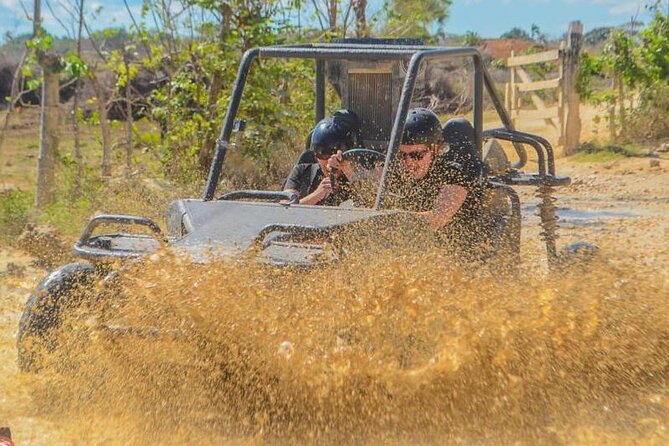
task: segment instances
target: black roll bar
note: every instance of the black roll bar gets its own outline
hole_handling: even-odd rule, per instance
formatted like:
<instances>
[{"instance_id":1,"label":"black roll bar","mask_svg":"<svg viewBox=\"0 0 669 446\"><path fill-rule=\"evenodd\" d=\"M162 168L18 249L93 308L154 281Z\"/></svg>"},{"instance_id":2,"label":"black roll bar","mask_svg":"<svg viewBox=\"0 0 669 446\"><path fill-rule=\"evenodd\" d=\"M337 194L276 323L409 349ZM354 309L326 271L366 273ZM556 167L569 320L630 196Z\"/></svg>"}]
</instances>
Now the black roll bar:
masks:
<instances>
[{"instance_id":1,"label":"black roll bar","mask_svg":"<svg viewBox=\"0 0 669 446\"><path fill-rule=\"evenodd\" d=\"M76 255L89 258L113 257L122 258L140 257L144 253L132 251L119 251L103 250L88 246L93 232L98 226L105 224L130 224L148 227L155 235L155 239L162 245L167 242L158 225L152 220L148 218L142 217L123 215L103 214L92 218L85 227L79 239L73 246L73 253Z\"/></svg>"},{"instance_id":2,"label":"black roll bar","mask_svg":"<svg viewBox=\"0 0 669 446\"><path fill-rule=\"evenodd\" d=\"M230 138L234 124L234 120L238 110L242 94L250 66L253 60L259 54L259 48L254 48L245 52L240 64L236 80L233 87L233 91L228 108L220 136L216 142L216 148L205 189L204 199L206 201L213 199L216 188L217 187Z\"/></svg>"},{"instance_id":3,"label":"black roll bar","mask_svg":"<svg viewBox=\"0 0 669 446\"><path fill-rule=\"evenodd\" d=\"M476 130L475 143L480 154L482 142L483 110L483 88L485 87L499 116L507 130L513 130L511 120L496 93L493 82L482 61L482 57L477 49L472 47L453 48L441 47L427 47L419 45L408 45L345 43L313 44L283 45L254 48L247 51L242 58L221 133L218 139L203 197L206 202L213 199L217 187L230 138L251 63L257 57L312 59L316 61L316 119L323 117L325 107L324 102L325 76L324 61L329 60L410 60L392 130L384 170L375 201L374 208L382 206L389 166L398 149L411 100L420 64L425 60L445 59L452 57L471 57L474 64L474 126ZM519 144L514 143L519 159L513 167L522 167L526 161L526 154Z\"/></svg>"}]
</instances>

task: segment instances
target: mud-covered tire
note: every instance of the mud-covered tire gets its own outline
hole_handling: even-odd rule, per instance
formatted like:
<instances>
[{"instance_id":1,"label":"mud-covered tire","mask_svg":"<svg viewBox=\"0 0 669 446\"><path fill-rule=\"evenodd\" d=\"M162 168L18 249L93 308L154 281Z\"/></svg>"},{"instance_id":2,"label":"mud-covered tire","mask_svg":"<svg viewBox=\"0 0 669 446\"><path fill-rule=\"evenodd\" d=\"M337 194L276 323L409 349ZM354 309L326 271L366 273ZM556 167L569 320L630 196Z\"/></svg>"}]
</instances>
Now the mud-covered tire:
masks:
<instances>
[{"instance_id":1,"label":"mud-covered tire","mask_svg":"<svg viewBox=\"0 0 669 446\"><path fill-rule=\"evenodd\" d=\"M17 336L18 358L18 364L21 371L28 372L37 372L43 367L46 357L55 353L59 349L57 333L67 312L79 306L86 295L86 288L92 285L96 277L96 272L92 264L80 262L66 265L50 273L40 284L28 299L21 317Z\"/></svg>"}]
</instances>

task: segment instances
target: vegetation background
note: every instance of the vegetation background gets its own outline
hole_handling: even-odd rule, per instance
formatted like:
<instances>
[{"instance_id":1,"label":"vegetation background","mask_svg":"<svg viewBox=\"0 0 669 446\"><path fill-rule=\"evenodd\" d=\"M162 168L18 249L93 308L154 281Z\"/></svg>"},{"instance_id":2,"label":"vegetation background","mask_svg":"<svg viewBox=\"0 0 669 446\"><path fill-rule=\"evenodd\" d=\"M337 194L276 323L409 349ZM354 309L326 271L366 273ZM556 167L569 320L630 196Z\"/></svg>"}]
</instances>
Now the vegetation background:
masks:
<instances>
[{"instance_id":1,"label":"vegetation background","mask_svg":"<svg viewBox=\"0 0 669 446\"><path fill-rule=\"evenodd\" d=\"M57 18L64 32L60 38L47 33L40 23L41 0L36 0L34 11L26 11L26 18L34 23L34 33L26 36L6 35L0 53L0 157L0 242L13 244L28 224L48 224L70 237L78 233L87 218L97 212L119 212L161 218L167 202L178 196L200 196L242 53L253 46L330 40L339 37L420 37L431 43L485 46L487 42L474 31L461 36L447 35L444 27L452 0L386 0L380 12L370 16L366 0L206 0L146 0L139 17L123 2L133 25L126 29L94 29L95 20L104 10L87 13L86 0L62 0L68 14ZM608 121L609 135L597 143L583 146L588 153L611 152L610 145L627 147L617 154L639 154L639 145L658 143L669 137L669 20L662 2L650 2L653 19L645 24L635 21L619 27L594 29L586 33L579 80L581 97L607 110L599 119ZM313 120L313 67L306 61L262 61L253 67L240 113L248 123L243 142L227 157L222 188L277 188L301 149ZM39 183L35 168L40 148L49 143L49 133L40 135L39 118L42 88L51 74L59 82L60 106L51 113L51 149L55 155L51 174L39 170L39 175L51 175L51 181ZM534 25L527 31L515 27L500 38L528 42L526 52L555 44ZM468 109L467 99L449 94L452 81L441 79L435 96L450 97L460 111ZM504 67L491 56L486 59L499 80L504 80ZM44 201L36 184L46 184Z\"/></svg>"}]
</instances>

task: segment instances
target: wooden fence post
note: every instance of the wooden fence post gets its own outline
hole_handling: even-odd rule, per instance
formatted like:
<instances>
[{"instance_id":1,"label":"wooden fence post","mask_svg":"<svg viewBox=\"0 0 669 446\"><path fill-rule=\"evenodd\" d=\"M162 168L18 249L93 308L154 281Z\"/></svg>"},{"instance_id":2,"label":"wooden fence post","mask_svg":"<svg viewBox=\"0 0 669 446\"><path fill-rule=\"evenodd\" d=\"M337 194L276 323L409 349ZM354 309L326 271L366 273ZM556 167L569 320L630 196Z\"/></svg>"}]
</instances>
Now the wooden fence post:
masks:
<instances>
[{"instance_id":1,"label":"wooden fence post","mask_svg":"<svg viewBox=\"0 0 669 446\"><path fill-rule=\"evenodd\" d=\"M579 65L580 52L583 34L583 24L579 21L575 21L570 23L566 39L566 45L564 55L564 96L567 102L567 113L565 123L565 145L564 143L565 154L573 153L578 146L580 141L581 124L579 106L580 98L576 88Z\"/></svg>"}]
</instances>

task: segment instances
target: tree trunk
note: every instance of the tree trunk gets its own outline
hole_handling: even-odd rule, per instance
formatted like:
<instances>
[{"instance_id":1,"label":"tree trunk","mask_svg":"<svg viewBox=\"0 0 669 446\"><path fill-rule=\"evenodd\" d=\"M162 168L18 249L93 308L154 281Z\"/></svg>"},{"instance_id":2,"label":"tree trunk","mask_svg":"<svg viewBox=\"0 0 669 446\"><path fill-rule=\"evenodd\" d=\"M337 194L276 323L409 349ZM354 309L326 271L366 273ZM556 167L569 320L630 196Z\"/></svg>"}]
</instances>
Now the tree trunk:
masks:
<instances>
[{"instance_id":1,"label":"tree trunk","mask_svg":"<svg viewBox=\"0 0 669 446\"><path fill-rule=\"evenodd\" d=\"M58 132L59 110L59 83L61 67L60 58L53 54L40 54L38 60L43 72L43 79L41 117L40 144L38 162L36 199L36 205L40 210L55 200L55 164L59 141Z\"/></svg>"},{"instance_id":2,"label":"tree trunk","mask_svg":"<svg viewBox=\"0 0 669 446\"><path fill-rule=\"evenodd\" d=\"M72 125L74 140L73 155L74 161L75 159L77 173L76 173L73 185L73 196L78 196L81 189L81 181L83 174L83 158L81 150L81 144L79 123L78 116L79 104L78 97L80 93L79 88L78 81L75 87L75 91L72 108Z\"/></svg>"},{"instance_id":3,"label":"tree trunk","mask_svg":"<svg viewBox=\"0 0 669 446\"><path fill-rule=\"evenodd\" d=\"M74 136L73 158L75 159L77 172L76 173L73 188L73 196L78 197L81 190L81 183L83 175L83 158L81 150L81 145L79 121L79 99L81 91L79 79L77 79L75 85L75 92L73 100L72 115L72 125ZM78 5L79 23L77 38L77 57L81 59L81 39L83 23L83 12L84 0L80 0Z\"/></svg>"},{"instance_id":4,"label":"tree trunk","mask_svg":"<svg viewBox=\"0 0 669 446\"><path fill-rule=\"evenodd\" d=\"M618 100L619 110L620 130L620 134L623 139L626 137L626 115L625 104L624 81L622 76L618 76Z\"/></svg>"},{"instance_id":5,"label":"tree trunk","mask_svg":"<svg viewBox=\"0 0 669 446\"><path fill-rule=\"evenodd\" d=\"M329 18L330 32L334 35L335 35L337 26L337 18L338 0L330 0L329 9Z\"/></svg>"},{"instance_id":6,"label":"tree trunk","mask_svg":"<svg viewBox=\"0 0 669 446\"><path fill-rule=\"evenodd\" d=\"M212 161L216 143L217 132L215 128L210 128L206 134L198 155L198 159L200 170L205 178L209 171L210 165ZM223 74L221 70L216 70L213 74L207 100L207 117L210 123L214 123L216 117L216 106L223 87ZM226 36L229 31L232 11L228 5L223 5L220 10L221 14L221 21L219 31L219 42L221 42L221 50L225 50L222 46Z\"/></svg>"},{"instance_id":7,"label":"tree trunk","mask_svg":"<svg viewBox=\"0 0 669 446\"><path fill-rule=\"evenodd\" d=\"M209 170L211 164L216 143L216 130L210 128L207 132L199 153L198 158L201 172L206 176ZM213 75L211 84L208 95L208 117L210 122L214 122L216 106L219 97L222 90L223 82L223 77L221 72L218 69Z\"/></svg>"},{"instance_id":8,"label":"tree trunk","mask_svg":"<svg viewBox=\"0 0 669 446\"><path fill-rule=\"evenodd\" d=\"M369 36L369 32L367 28L366 20L366 16L367 0L352 0L352 4L356 17L356 37L360 38L364 38Z\"/></svg>"},{"instance_id":9,"label":"tree trunk","mask_svg":"<svg viewBox=\"0 0 669 446\"><path fill-rule=\"evenodd\" d=\"M616 98L612 96L609 106L609 142L611 143L615 142L616 138ZM612 90L616 91L615 90L617 85L617 77L612 78Z\"/></svg>"},{"instance_id":10,"label":"tree trunk","mask_svg":"<svg viewBox=\"0 0 669 446\"><path fill-rule=\"evenodd\" d=\"M126 54L124 54L124 61L126 73L125 101L126 109L125 113L126 117L125 127L126 133L126 176L130 176L132 165L132 159L133 139L132 128L133 120L132 109L131 92L130 65Z\"/></svg>"},{"instance_id":11,"label":"tree trunk","mask_svg":"<svg viewBox=\"0 0 669 446\"><path fill-rule=\"evenodd\" d=\"M580 54L583 32L583 25L578 21L570 23L567 35L566 52L566 66L564 71L565 79L565 94L564 98L567 102L567 112L565 126L565 154L573 152L580 144L581 123L580 114L580 97L576 87L579 68Z\"/></svg>"},{"instance_id":12,"label":"tree trunk","mask_svg":"<svg viewBox=\"0 0 669 446\"><path fill-rule=\"evenodd\" d=\"M107 116L107 101L104 89L94 72L91 72L90 77L91 84L97 98L96 103L98 111L102 140L102 162L101 169L103 178L108 178L112 176L111 161L112 154L111 133L109 123Z\"/></svg>"}]
</instances>

